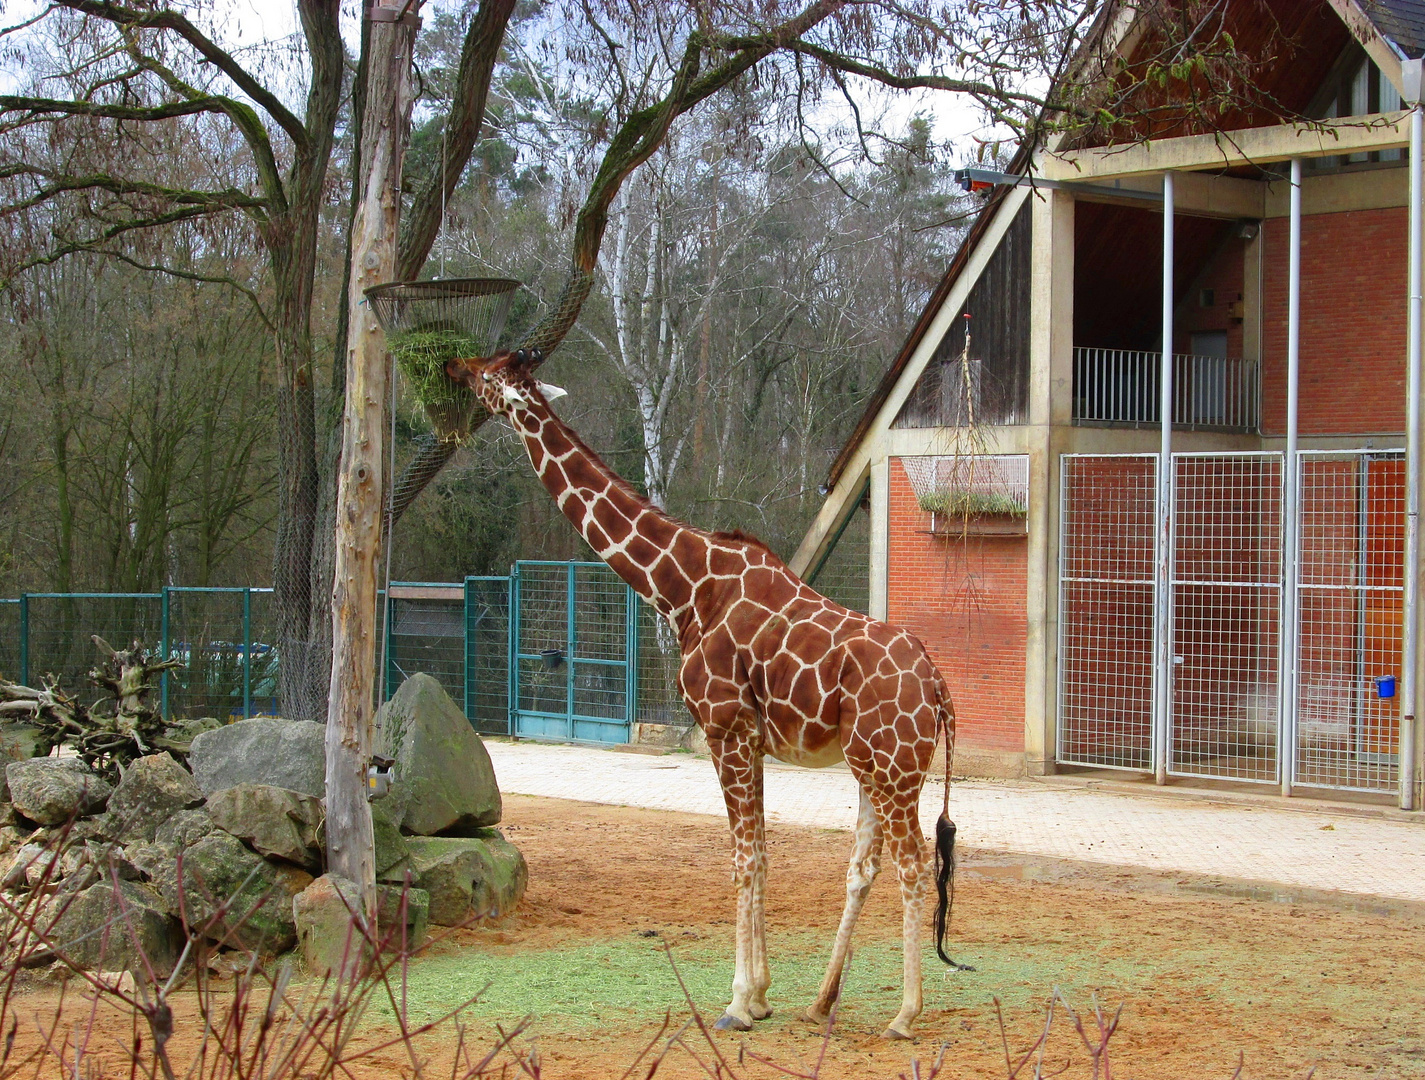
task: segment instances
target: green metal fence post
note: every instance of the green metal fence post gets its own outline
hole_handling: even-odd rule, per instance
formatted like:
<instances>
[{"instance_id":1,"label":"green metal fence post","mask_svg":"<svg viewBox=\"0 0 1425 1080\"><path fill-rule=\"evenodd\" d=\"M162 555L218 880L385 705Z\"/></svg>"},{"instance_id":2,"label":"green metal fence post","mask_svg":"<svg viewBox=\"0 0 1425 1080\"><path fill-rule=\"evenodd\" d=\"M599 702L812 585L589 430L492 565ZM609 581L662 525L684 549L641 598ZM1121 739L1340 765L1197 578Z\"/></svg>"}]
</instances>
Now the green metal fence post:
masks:
<instances>
[{"instance_id":1,"label":"green metal fence post","mask_svg":"<svg viewBox=\"0 0 1425 1080\"><path fill-rule=\"evenodd\" d=\"M463 677L462 681L463 689L464 711L468 721L473 716L473 666L471 628L471 577L467 575L464 581L462 622L463 644Z\"/></svg>"},{"instance_id":2,"label":"green metal fence post","mask_svg":"<svg viewBox=\"0 0 1425 1080\"><path fill-rule=\"evenodd\" d=\"M638 618L639 612L637 595L631 587L626 585L626 718L628 723L629 741L633 741L633 725L637 722L639 675L638 669L639 651L639 641Z\"/></svg>"},{"instance_id":3,"label":"green metal fence post","mask_svg":"<svg viewBox=\"0 0 1425 1080\"><path fill-rule=\"evenodd\" d=\"M166 662L169 658L170 636L170 594L168 586L164 586L161 591L160 659ZM169 708L169 669L165 668L160 674L161 714L166 722L171 719Z\"/></svg>"},{"instance_id":4,"label":"green metal fence post","mask_svg":"<svg viewBox=\"0 0 1425 1080\"><path fill-rule=\"evenodd\" d=\"M576 563L570 559L567 570L566 653L566 709L569 726L568 738L573 739L574 735L575 687L575 673L574 660L576 648Z\"/></svg>"},{"instance_id":5,"label":"green metal fence post","mask_svg":"<svg viewBox=\"0 0 1425 1080\"><path fill-rule=\"evenodd\" d=\"M507 684L509 719L509 734L513 737L518 734L517 716L519 700L518 657L518 646L520 638L520 580L518 563L512 565L510 570L508 631L509 641L507 653Z\"/></svg>"},{"instance_id":6,"label":"green metal fence post","mask_svg":"<svg viewBox=\"0 0 1425 1080\"><path fill-rule=\"evenodd\" d=\"M394 645L392 639L392 630L394 619L394 606L391 602L389 597L385 597L383 592L385 612L384 634L383 643L386 660L382 677L383 688L381 698L383 703L391 698L393 682L393 671L396 661Z\"/></svg>"},{"instance_id":7,"label":"green metal fence post","mask_svg":"<svg viewBox=\"0 0 1425 1080\"><path fill-rule=\"evenodd\" d=\"M23 592L20 597L20 607L19 676L21 685L30 686L29 661L29 595Z\"/></svg>"},{"instance_id":8,"label":"green metal fence post","mask_svg":"<svg viewBox=\"0 0 1425 1080\"><path fill-rule=\"evenodd\" d=\"M252 684L251 596L251 586L243 590L243 654L244 658L243 677L243 719L251 718L252 713L252 702L251 698Z\"/></svg>"}]
</instances>

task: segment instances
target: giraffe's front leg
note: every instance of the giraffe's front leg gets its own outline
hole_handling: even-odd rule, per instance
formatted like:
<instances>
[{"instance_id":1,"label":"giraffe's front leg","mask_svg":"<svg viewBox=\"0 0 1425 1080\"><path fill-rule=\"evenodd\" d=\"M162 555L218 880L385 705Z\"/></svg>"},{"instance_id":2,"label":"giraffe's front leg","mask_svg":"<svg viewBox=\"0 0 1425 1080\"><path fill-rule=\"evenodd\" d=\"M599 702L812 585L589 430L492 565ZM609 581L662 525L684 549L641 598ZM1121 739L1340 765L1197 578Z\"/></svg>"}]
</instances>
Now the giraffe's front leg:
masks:
<instances>
[{"instance_id":1,"label":"giraffe's front leg","mask_svg":"<svg viewBox=\"0 0 1425 1080\"><path fill-rule=\"evenodd\" d=\"M750 732L743 729L708 742L720 780L728 812L733 851L733 876L737 894L736 956L732 998L724 1014L714 1025L718 1029L750 1030L753 1021L771 1014L765 998L768 982L765 940L765 922L762 911L766 866L762 756Z\"/></svg>"}]
</instances>

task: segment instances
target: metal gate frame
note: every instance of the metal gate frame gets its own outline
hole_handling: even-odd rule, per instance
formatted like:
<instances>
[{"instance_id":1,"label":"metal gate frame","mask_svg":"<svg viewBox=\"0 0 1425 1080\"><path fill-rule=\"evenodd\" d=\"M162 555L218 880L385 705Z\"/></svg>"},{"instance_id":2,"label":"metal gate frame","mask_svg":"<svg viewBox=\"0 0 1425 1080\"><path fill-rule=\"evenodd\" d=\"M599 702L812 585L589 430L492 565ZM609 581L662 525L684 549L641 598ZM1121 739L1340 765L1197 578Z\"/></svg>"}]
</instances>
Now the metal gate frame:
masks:
<instances>
[{"instance_id":1,"label":"metal gate frame","mask_svg":"<svg viewBox=\"0 0 1425 1080\"><path fill-rule=\"evenodd\" d=\"M1157 562L1156 493L1158 453L1115 454L1077 453L1060 456L1058 627L1056 675L1056 760L1068 764L1136 772L1151 771L1157 736L1152 714L1157 687L1153 629L1153 569ZM1149 469L1141 507L1114 507L1113 516L1097 523L1121 539L1136 527L1147 537L1147 548L1129 546L1123 572L1099 572L1096 566L1079 566L1069 545L1069 520L1074 510L1072 479L1078 463L1096 460L1148 463ZM1144 659L1136 662L1122 652L1094 649L1081 660L1093 676L1086 681L1130 686L1133 692L1127 708L1089 709L1073 716L1069 657L1078 655L1078 645L1070 642L1069 591L1078 587L1110 593L1100 601L1113 610L1090 614L1115 619L1118 625L1124 624L1124 606L1135 591L1147 588L1146 612L1149 632ZM1094 741L1095 730L1119 737L1118 745L1099 743L1105 753L1086 752ZM1094 687L1088 685L1079 695L1089 697Z\"/></svg>"},{"instance_id":2,"label":"metal gate frame","mask_svg":"<svg viewBox=\"0 0 1425 1080\"><path fill-rule=\"evenodd\" d=\"M1399 449L1299 450L1296 522L1299 536L1349 525L1354 538L1325 556L1328 570L1344 558L1351 565L1335 570L1341 581L1318 582L1312 568L1322 556L1311 543L1298 544L1295 620L1289 627L1285 591L1285 455L1278 451L1177 452L1172 455L1171 492L1174 507L1167 625L1134 626L1127 590L1151 587L1151 576L1127 571L1158 557L1159 529L1141 529L1146 520L1156 525L1156 504L1126 482L1103 490L1118 498L1097 508L1096 528L1130 540L1104 573L1092 557L1094 520L1077 539L1069 533L1083 492L1074 488L1080 461L1151 461L1149 481L1160 464L1157 453L1060 455L1056 760L1067 764L1139 772L1150 771L1161 735L1152 709L1159 676L1157 665L1141 663L1160 633L1167 633L1170 653L1177 662L1184 625L1183 589L1202 586L1210 591L1198 620L1210 626L1220 608L1224 638L1215 648L1232 649L1230 637L1255 608L1232 601L1238 589L1276 590L1276 618L1248 629L1257 670L1276 677L1223 682L1221 688L1204 679L1208 701L1198 712L1218 726L1184 758L1185 729L1176 686L1181 668L1175 662L1167 696L1171 709L1163 755L1171 775L1280 785L1286 768L1297 786L1389 793L1397 786L1398 753L1384 750L1394 717L1388 706L1370 709L1374 676L1397 673L1400 664L1389 641L1373 650L1361 643L1367 619L1357 613L1348 660L1353 672L1311 671L1323 663L1302 647L1331 648L1332 629L1316 630L1307 597L1326 588L1351 590L1355 609L1368 603L1367 593L1403 593L1403 557L1392 508L1381 516L1389 552L1383 559L1366 554L1367 501L1395 498L1360 479L1353 481L1346 525L1321 524L1322 508L1308 479L1313 461L1399 460ZM1180 483L1184 463L1215 460L1275 459L1282 463L1261 496L1276 503L1275 521L1229 512L1216 516L1210 503L1195 527ZM1346 680L1336 691L1351 698L1350 738L1327 750L1309 743L1302 707L1320 690L1311 679ZM1233 540L1270 564L1265 577L1214 566L1229 558ZM1209 558L1201 575L1182 564L1185 520ZM1084 639L1082 625L1097 618L1136 633L1137 647L1127 650L1113 635L1091 629ZM1255 775L1245 775L1254 753L1260 760L1263 742L1275 761ZM1361 717L1380 711L1374 745ZM1123 684L1133 687L1118 699L1099 704ZM1295 715L1287 716L1282 704L1294 690ZM1226 591L1214 606L1212 587ZM1087 598L1074 598L1080 587L1090 588Z\"/></svg>"},{"instance_id":3,"label":"metal gate frame","mask_svg":"<svg viewBox=\"0 0 1425 1080\"><path fill-rule=\"evenodd\" d=\"M1285 476L1284 455L1279 451L1178 451L1171 454L1170 496L1173 501L1173 527L1170 537L1168 647L1173 660L1167 697L1169 708L1165 754L1168 775L1264 784L1280 784L1283 698L1282 645L1286 635L1282 564L1285 533L1283 498ZM1258 488L1264 494L1274 491L1277 508L1274 538L1247 525L1249 539L1275 558L1275 579L1235 578L1229 568L1208 565L1219 572L1200 577L1184 574L1182 532L1188 513L1180 483L1181 467L1196 462L1275 462L1275 484ZM1250 690L1259 683L1223 684L1227 689L1198 691L1209 698L1216 694L1215 708L1191 717L1179 700L1179 669L1186 664L1186 656L1178 651L1180 640L1185 639L1188 616L1181 601L1186 590L1207 590L1209 595L1245 590L1262 590L1275 597L1275 616L1267 624L1267 667L1277 673L1268 698L1263 699ZM1268 771L1253 768L1250 760L1263 730L1252 714L1265 704L1271 719L1266 741L1272 762ZM1207 525L1208 549L1224 551L1240 526L1221 523L1220 515ZM1226 611L1223 623L1231 623L1234 605L1211 603L1210 599L1198 621L1213 619L1217 610Z\"/></svg>"},{"instance_id":4,"label":"metal gate frame","mask_svg":"<svg viewBox=\"0 0 1425 1080\"><path fill-rule=\"evenodd\" d=\"M509 674L510 734L516 737L547 741L604 744L629 742L638 699L638 611L636 594L602 562L523 560L516 563L511 576ZM565 632L563 666L566 672L565 705L563 712L524 707L520 674L526 664L543 663L542 653L523 651L525 570L541 567L561 567L565 569ZM580 653L579 619L579 570L607 575L617 582L624 598L624 659L618 660ZM578 708L578 667L589 666L624 669L622 718L592 716Z\"/></svg>"},{"instance_id":5,"label":"metal gate frame","mask_svg":"<svg viewBox=\"0 0 1425 1080\"><path fill-rule=\"evenodd\" d=\"M1399 561L1389 566L1369 562L1371 501L1383 493L1370 485L1371 461L1405 461L1404 450L1351 449L1299 451L1298 474L1300 536L1311 536L1317 542L1300 546L1297 615L1296 710L1282 736L1293 739L1293 783L1299 786L1377 792L1399 790L1399 696L1393 699L1397 707L1381 706L1374 675L1398 675L1401 661L1401 641L1387 651L1380 670L1369 669L1369 597L1404 593L1404 471L1401 475L1398 535ZM1307 631L1308 597L1342 593L1354 594L1351 601L1350 656L1352 671L1342 679L1340 671L1316 670L1303 657L1302 645L1314 639ZM1332 462L1353 463L1351 504L1346 508L1351 537L1346 547L1328 547L1332 526L1330 505L1319 498L1323 485L1309 482L1310 466ZM1345 746L1327 749L1329 728L1340 723L1331 702L1322 700L1323 694L1347 699L1345 722L1348 735ZM1393 753L1368 748L1365 729L1372 711L1396 746ZM1370 584L1371 571L1390 570L1395 584ZM1321 639L1313 653L1329 648L1330 627L1315 633ZM1317 709L1311 729L1303 720L1312 721L1302 703ZM1336 579L1332 580L1331 554L1337 556ZM1349 569L1343 573L1342 555L1349 559ZM1317 669L1333 666L1317 658ZM1313 563L1324 551L1329 558ZM1323 783L1323 773L1336 782Z\"/></svg>"}]
</instances>

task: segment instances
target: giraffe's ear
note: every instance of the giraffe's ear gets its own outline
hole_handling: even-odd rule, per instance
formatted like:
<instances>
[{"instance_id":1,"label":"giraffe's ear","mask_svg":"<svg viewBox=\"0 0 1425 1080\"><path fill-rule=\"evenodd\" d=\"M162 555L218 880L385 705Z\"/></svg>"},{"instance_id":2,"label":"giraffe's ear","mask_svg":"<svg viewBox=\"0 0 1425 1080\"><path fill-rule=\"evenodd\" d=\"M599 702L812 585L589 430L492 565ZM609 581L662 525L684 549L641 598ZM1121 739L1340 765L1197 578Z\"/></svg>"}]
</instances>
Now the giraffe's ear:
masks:
<instances>
[{"instance_id":1,"label":"giraffe's ear","mask_svg":"<svg viewBox=\"0 0 1425 1080\"><path fill-rule=\"evenodd\" d=\"M552 401L567 396L567 392L564 388L554 385L537 381L536 385L546 401Z\"/></svg>"}]
</instances>

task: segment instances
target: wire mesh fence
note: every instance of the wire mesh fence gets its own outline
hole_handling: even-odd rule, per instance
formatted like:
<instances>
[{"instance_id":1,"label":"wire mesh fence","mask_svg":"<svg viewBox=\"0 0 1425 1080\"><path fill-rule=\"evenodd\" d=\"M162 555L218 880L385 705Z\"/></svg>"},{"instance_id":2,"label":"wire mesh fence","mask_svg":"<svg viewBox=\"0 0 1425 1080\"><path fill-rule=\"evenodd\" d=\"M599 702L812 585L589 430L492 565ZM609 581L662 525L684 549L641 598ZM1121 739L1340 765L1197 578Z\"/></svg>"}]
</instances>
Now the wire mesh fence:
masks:
<instances>
[{"instance_id":1,"label":"wire mesh fence","mask_svg":"<svg viewBox=\"0 0 1425 1080\"><path fill-rule=\"evenodd\" d=\"M510 581L508 577L471 577L465 581L465 680L464 703L466 715L478 731L489 734L507 734L509 730Z\"/></svg>"},{"instance_id":2,"label":"wire mesh fence","mask_svg":"<svg viewBox=\"0 0 1425 1080\"><path fill-rule=\"evenodd\" d=\"M1153 693L1153 646L1157 460L1155 455L1067 455L1062 465L1060 613L1057 758L1064 763L1141 770L1151 768Z\"/></svg>"},{"instance_id":3,"label":"wire mesh fence","mask_svg":"<svg viewBox=\"0 0 1425 1080\"><path fill-rule=\"evenodd\" d=\"M182 661L181 666L168 672L163 685L165 713L175 719L213 717L224 719L276 714L279 653L272 640L271 591L241 588L219 589L171 588L166 591L165 645L168 658Z\"/></svg>"},{"instance_id":4,"label":"wire mesh fence","mask_svg":"<svg viewBox=\"0 0 1425 1080\"><path fill-rule=\"evenodd\" d=\"M387 635L385 688L388 699L413 674L422 672L436 679L455 702L464 700L465 635L464 587L456 584L392 583L388 588L386 628Z\"/></svg>"},{"instance_id":5,"label":"wire mesh fence","mask_svg":"<svg viewBox=\"0 0 1425 1080\"><path fill-rule=\"evenodd\" d=\"M664 725L676 728L690 728L694 722L684 702L678 686L678 674L681 656L677 640L669 624L650 606L639 601L636 608L637 628L637 690L636 717L639 722Z\"/></svg>"},{"instance_id":6,"label":"wire mesh fence","mask_svg":"<svg viewBox=\"0 0 1425 1080\"><path fill-rule=\"evenodd\" d=\"M1283 455L1278 453L1174 454L1171 614L1167 627L1154 628L1155 455L1065 456L1062 460L1058 759L1066 764L1151 769L1155 628L1168 635L1173 663L1165 755L1172 774L1268 783L1280 781L1283 739L1294 740L1292 780L1298 785L1369 791L1391 791L1398 783L1400 703L1397 693L1402 651L1405 473L1402 453L1363 451L1303 451L1299 458L1297 623L1283 625ZM1283 634L1295 634L1295 706L1292 715L1283 719Z\"/></svg>"},{"instance_id":7,"label":"wire mesh fence","mask_svg":"<svg viewBox=\"0 0 1425 1080\"><path fill-rule=\"evenodd\" d=\"M868 614L869 604L870 545L870 518L867 494L864 490L856 501L856 507L844 523L822 562L808 578L808 584L836 603L855 611Z\"/></svg>"},{"instance_id":8,"label":"wire mesh fence","mask_svg":"<svg viewBox=\"0 0 1425 1080\"><path fill-rule=\"evenodd\" d=\"M100 697L100 692L89 684L88 674L100 656L92 639L99 636L115 648L124 648L137 641L158 652L163 638L164 597L161 593L147 594L29 594L21 598L24 638L22 643L20 681L33 686L52 676L65 691L88 705Z\"/></svg>"},{"instance_id":9,"label":"wire mesh fence","mask_svg":"<svg viewBox=\"0 0 1425 1080\"><path fill-rule=\"evenodd\" d=\"M1282 575L1282 456L1278 453L1179 454L1173 455L1175 510L1171 585L1173 670L1168 768L1173 773L1269 783L1276 780Z\"/></svg>"},{"instance_id":10,"label":"wire mesh fence","mask_svg":"<svg viewBox=\"0 0 1425 1080\"><path fill-rule=\"evenodd\" d=\"M1300 532L1295 783L1362 790L1392 790L1398 783L1399 696L1395 696L1402 655L1404 550L1405 462L1401 453L1359 452L1304 453L1300 460Z\"/></svg>"},{"instance_id":11,"label":"wire mesh fence","mask_svg":"<svg viewBox=\"0 0 1425 1080\"><path fill-rule=\"evenodd\" d=\"M21 601L17 598L0 599L0 676L14 681L19 679L21 630Z\"/></svg>"}]
</instances>

